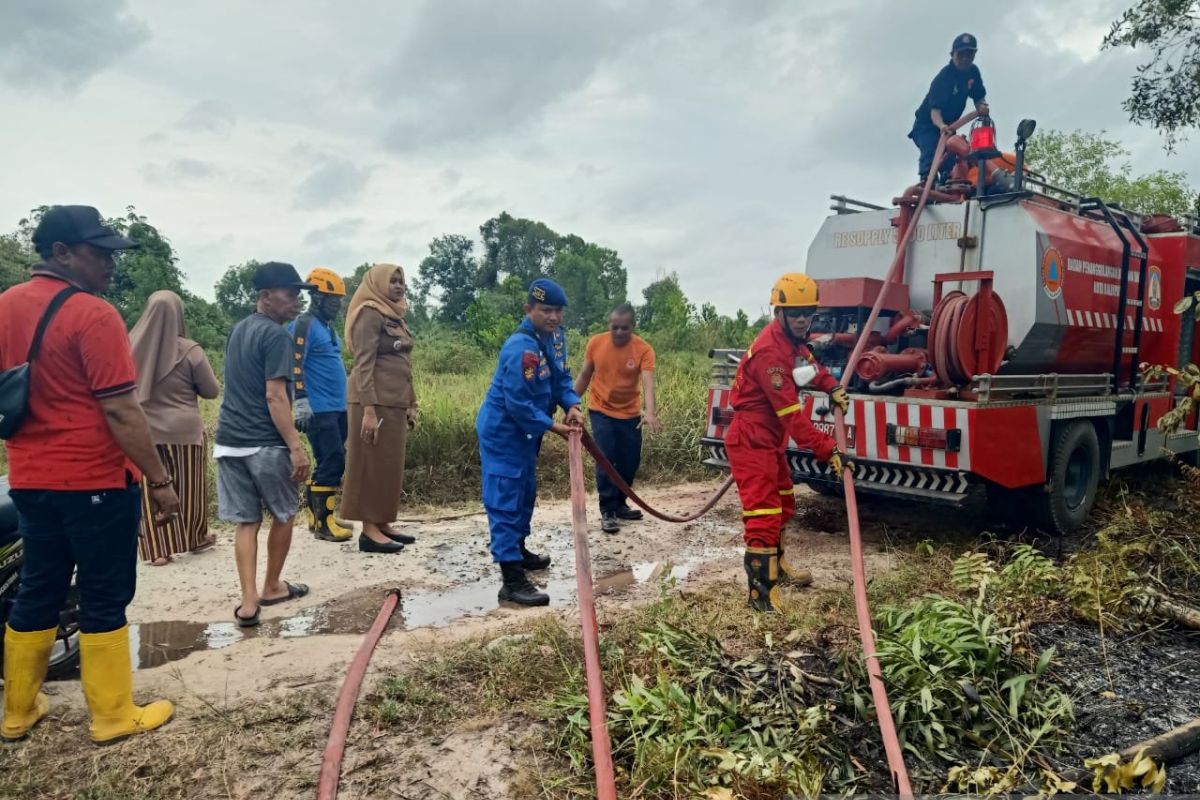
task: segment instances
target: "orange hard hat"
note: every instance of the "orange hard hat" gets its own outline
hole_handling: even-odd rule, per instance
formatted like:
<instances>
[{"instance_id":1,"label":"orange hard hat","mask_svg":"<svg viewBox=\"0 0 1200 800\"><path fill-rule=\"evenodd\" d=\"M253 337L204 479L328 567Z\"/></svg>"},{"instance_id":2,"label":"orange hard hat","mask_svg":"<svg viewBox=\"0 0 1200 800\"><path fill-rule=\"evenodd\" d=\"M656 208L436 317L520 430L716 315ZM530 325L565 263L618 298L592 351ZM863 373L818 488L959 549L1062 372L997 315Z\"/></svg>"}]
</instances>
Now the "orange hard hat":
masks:
<instances>
[{"instance_id":1,"label":"orange hard hat","mask_svg":"<svg viewBox=\"0 0 1200 800\"><path fill-rule=\"evenodd\" d=\"M337 273L330 269L322 267L316 267L309 273L306 282L317 286L316 291L320 293L338 296L346 296L346 289L344 281Z\"/></svg>"},{"instance_id":2,"label":"orange hard hat","mask_svg":"<svg viewBox=\"0 0 1200 800\"><path fill-rule=\"evenodd\" d=\"M818 287L816 281L804 273L794 272L784 274L772 286L770 305L777 308L804 307L816 307L818 303Z\"/></svg>"}]
</instances>

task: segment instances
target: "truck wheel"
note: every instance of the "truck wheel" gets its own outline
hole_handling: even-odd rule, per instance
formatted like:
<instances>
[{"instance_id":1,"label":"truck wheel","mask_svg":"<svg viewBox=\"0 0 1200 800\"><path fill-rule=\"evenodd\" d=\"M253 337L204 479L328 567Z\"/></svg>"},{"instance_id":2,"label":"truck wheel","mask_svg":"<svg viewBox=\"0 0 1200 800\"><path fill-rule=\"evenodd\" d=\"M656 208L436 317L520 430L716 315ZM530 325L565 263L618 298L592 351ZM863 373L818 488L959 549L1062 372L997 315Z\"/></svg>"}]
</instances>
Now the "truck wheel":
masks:
<instances>
[{"instance_id":1,"label":"truck wheel","mask_svg":"<svg viewBox=\"0 0 1200 800\"><path fill-rule=\"evenodd\" d=\"M1094 427L1088 420L1075 420L1057 430L1051 440L1048 486L1049 491L1041 493L1038 499L1039 522L1047 531L1060 535L1070 533L1082 526L1088 518L1094 503L1101 474L1100 451L1099 441Z\"/></svg>"}]
</instances>

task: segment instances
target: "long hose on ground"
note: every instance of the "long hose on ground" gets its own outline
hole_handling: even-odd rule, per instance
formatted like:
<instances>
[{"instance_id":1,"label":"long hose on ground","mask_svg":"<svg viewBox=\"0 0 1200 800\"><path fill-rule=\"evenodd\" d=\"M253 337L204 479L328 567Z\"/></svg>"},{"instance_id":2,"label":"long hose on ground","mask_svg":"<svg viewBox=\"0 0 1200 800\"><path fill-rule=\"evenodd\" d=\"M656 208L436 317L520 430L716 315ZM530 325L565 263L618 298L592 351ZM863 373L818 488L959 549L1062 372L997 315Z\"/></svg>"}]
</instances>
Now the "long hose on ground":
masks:
<instances>
[{"instance_id":1,"label":"long hose on ground","mask_svg":"<svg viewBox=\"0 0 1200 800\"><path fill-rule=\"evenodd\" d=\"M582 444L593 457L617 488L637 505L651 515L663 521L674 523L686 523L699 518L713 508L733 484L732 474L725 480L710 499L696 512L681 516L672 515L656 510L634 492L606 457L589 433L583 429L582 434Z\"/></svg>"},{"instance_id":2,"label":"long hose on ground","mask_svg":"<svg viewBox=\"0 0 1200 800\"><path fill-rule=\"evenodd\" d=\"M856 615L868 678L886 756L896 792L902 800L908 800L913 796L903 756L876 652L870 609L866 589L867 582L855 487L851 470L845 470L843 476L854 583ZM885 279L885 284L895 282L907 248L928 197L942 160L947 142L947 133L940 137L920 198L896 249L896 254ZM854 377L856 366L878 317L886 293L881 289L864 324L840 382L844 389ZM849 454L844 413L835 406L836 440L841 452ZM954 124L955 128L964 123L965 119Z\"/></svg>"},{"instance_id":3,"label":"long hose on ground","mask_svg":"<svg viewBox=\"0 0 1200 800\"><path fill-rule=\"evenodd\" d=\"M340 691L328 741L324 752L317 790L317 800L336 800L343 756L348 731L354 708L371 655L398 605L400 598L400 589L390 589L386 599L350 666Z\"/></svg>"},{"instance_id":4,"label":"long hose on ground","mask_svg":"<svg viewBox=\"0 0 1200 800\"><path fill-rule=\"evenodd\" d=\"M572 432L568 438L572 523L575 553L578 604L580 609L591 736L598 800L616 800L614 771L607 725L607 714L599 652L598 627L595 609L590 555L587 538L586 493L582 461L581 437L588 437L580 428Z\"/></svg>"}]
</instances>

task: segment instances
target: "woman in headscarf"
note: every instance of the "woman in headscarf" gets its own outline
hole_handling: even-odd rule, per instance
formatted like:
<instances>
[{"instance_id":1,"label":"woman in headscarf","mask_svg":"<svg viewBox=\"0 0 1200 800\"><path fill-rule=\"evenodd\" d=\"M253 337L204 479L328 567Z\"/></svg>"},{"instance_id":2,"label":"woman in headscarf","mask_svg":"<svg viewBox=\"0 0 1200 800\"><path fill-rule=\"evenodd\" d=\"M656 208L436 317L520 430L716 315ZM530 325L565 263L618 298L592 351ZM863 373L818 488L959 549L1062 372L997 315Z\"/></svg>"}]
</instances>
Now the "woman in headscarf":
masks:
<instances>
[{"instance_id":1,"label":"woman in headscarf","mask_svg":"<svg viewBox=\"0 0 1200 800\"><path fill-rule=\"evenodd\" d=\"M186 338L183 302L174 292L163 290L150 295L142 315L130 333L130 341L138 373L137 391L160 457L171 475L181 503L180 515L157 526L148 504L149 493L143 485L143 509L139 540L140 555L157 567L167 564L175 553L204 550L215 543L215 537L209 536L207 523L208 501L205 435L197 398L216 399L221 388L200 344Z\"/></svg>"},{"instance_id":2,"label":"woman in headscarf","mask_svg":"<svg viewBox=\"0 0 1200 800\"><path fill-rule=\"evenodd\" d=\"M407 308L404 270L395 264L375 264L369 269L352 298L346 313L345 339L355 359L348 384L348 425L347 460L341 514L344 519L362 521L363 529L358 541L360 551L372 553L397 553L416 538L397 532L391 526L397 515L403 488L407 434L416 425L417 405L414 393L410 358L413 342L405 319Z\"/></svg>"}]
</instances>

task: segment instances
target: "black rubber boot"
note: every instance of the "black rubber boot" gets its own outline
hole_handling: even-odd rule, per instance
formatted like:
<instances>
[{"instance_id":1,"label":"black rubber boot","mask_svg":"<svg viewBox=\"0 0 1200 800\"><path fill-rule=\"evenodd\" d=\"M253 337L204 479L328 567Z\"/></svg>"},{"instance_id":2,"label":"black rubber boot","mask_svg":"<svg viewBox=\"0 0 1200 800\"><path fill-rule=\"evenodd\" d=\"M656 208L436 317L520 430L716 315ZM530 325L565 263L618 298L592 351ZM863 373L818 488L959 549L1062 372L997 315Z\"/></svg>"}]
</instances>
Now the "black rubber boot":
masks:
<instances>
[{"instance_id":1,"label":"black rubber boot","mask_svg":"<svg viewBox=\"0 0 1200 800\"><path fill-rule=\"evenodd\" d=\"M310 528L317 539L336 542L348 541L353 536L353 531L340 525L336 520L333 509L336 501L337 488L320 486L309 484L308 489L309 512L311 516Z\"/></svg>"},{"instance_id":2,"label":"black rubber boot","mask_svg":"<svg viewBox=\"0 0 1200 800\"><path fill-rule=\"evenodd\" d=\"M777 587L778 577L778 548L763 548L747 547L744 556L744 567L747 575L749 588L749 605L759 612L775 612L779 610L778 600L779 592Z\"/></svg>"},{"instance_id":3,"label":"black rubber boot","mask_svg":"<svg viewBox=\"0 0 1200 800\"><path fill-rule=\"evenodd\" d=\"M503 578L503 585L498 594L498 599L502 602L506 601L527 606L544 606L549 605L550 599L548 595L539 591L528 580L521 562L500 562Z\"/></svg>"},{"instance_id":4,"label":"black rubber boot","mask_svg":"<svg viewBox=\"0 0 1200 800\"><path fill-rule=\"evenodd\" d=\"M524 570L533 571L547 569L551 564L551 557L535 553L527 549L523 541L520 546L520 551L522 555L522 560L521 564Z\"/></svg>"}]
</instances>

